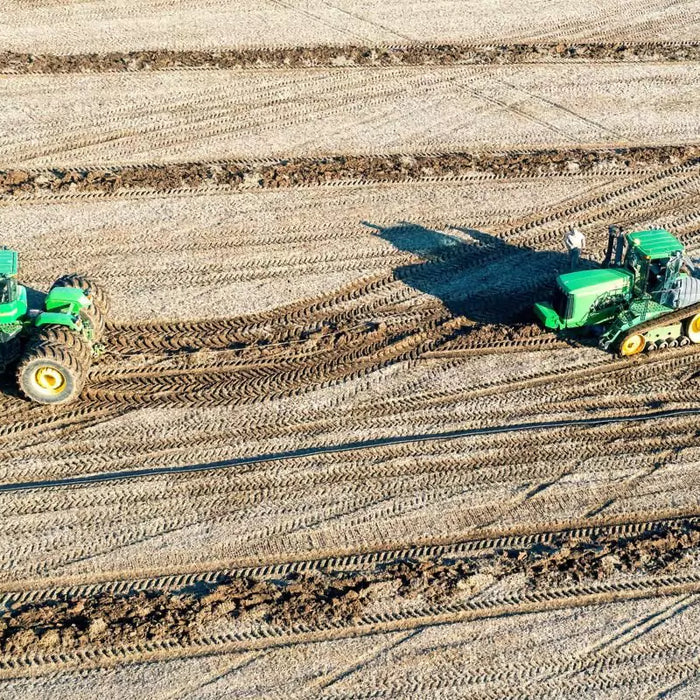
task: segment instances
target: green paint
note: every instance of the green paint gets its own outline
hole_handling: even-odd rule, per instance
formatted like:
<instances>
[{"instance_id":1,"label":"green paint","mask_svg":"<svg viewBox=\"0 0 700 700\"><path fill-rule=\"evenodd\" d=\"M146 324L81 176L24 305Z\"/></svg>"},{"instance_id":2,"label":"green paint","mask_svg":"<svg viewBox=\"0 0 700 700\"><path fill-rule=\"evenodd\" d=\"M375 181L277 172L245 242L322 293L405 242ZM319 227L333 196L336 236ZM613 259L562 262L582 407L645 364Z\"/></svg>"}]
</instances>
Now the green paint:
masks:
<instances>
[{"instance_id":1,"label":"green paint","mask_svg":"<svg viewBox=\"0 0 700 700\"><path fill-rule=\"evenodd\" d=\"M80 289L71 287L57 287L51 289L45 300L45 309L48 311L58 311L69 314L79 314L80 310L84 308L89 308L90 302L83 292Z\"/></svg>"},{"instance_id":2,"label":"green paint","mask_svg":"<svg viewBox=\"0 0 700 700\"><path fill-rule=\"evenodd\" d=\"M56 287L51 289L44 302L44 308L32 311L28 307L26 288L18 283L15 278L18 271L18 255L16 251L0 248L0 344L5 343L18 335L25 336L35 327L50 325L60 325L80 333L89 340L92 334L91 330L83 325L80 315L81 311L90 307L91 302L81 289L70 287Z\"/></svg>"},{"instance_id":3,"label":"green paint","mask_svg":"<svg viewBox=\"0 0 700 700\"><path fill-rule=\"evenodd\" d=\"M44 311L34 318L34 326L39 327L47 325L58 325L67 327L72 330L80 332L83 326L79 316L63 312L54 312Z\"/></svg>"},{"instance_id":4,"label":"green paint","mask_svg":"<svg viewBox=\"0 0 700 700\"><path fill-rule=\"evenodd\" d=\"M654 229L644 231L631 233L626 235L629 246L638 250L641 255L651 260L657 260L667 258L678 252L683 252L684 248L677 238L664 229Z\"/></svg>"}]
</instances>

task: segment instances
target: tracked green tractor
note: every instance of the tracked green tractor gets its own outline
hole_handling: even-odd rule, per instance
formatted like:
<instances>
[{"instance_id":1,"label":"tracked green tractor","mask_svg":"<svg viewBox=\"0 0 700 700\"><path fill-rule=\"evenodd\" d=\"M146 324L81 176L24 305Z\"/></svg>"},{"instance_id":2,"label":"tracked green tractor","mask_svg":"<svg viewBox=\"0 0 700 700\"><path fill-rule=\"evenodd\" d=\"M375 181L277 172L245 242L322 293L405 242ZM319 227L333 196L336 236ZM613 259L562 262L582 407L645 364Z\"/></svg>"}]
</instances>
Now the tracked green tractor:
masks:
<instances>
[{"instance_id":1,"label":"tracked green tractor","mask_svg":"<svg viewBox=\"0 0 700 700\"><path fill-rule=\"evenodd\" d=\"M664 229L643 230L623 235L619 229L612 227L606 260L601 268L577 271L557 276L552 300L535 304L534 313L545 327L552 330L593 329L599 334L599 347L627 356L700 342L700 279L691 275L694 265L684 254L684 247L678 239ZM611 263L614 240L617 244L615 262Z\"/></svg>"},{"instance_id":2,"label":"tracked green tractor","mask_svg":"<svg viewBox=\"0 0 700 700\"><path fill-rule=\"evenodd\" d=\"M74 400L82 390L92 358L102 352L101 344L109 302L104 292L87 278L75 274L67 275L55 281L39 309L29 309L27 288L17 283L18 255L16 251L0 248L0 370L16 364L17 382L21 393L30 400L45 404L61 404Z\"/></svg>"}]
</instances>

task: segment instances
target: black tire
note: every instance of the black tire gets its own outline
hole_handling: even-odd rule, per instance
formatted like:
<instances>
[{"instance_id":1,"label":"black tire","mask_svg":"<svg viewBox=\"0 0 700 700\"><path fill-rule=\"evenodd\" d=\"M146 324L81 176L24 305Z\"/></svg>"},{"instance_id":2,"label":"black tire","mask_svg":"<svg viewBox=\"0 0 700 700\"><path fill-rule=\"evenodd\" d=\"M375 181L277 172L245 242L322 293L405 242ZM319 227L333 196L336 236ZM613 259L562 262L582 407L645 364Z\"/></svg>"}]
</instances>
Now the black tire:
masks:
<instances>
[{"instance_id":1,"label":"black tire","mask_svg":"<svg viewBox=\"0 0 700 700\"><path fill-rule=\"evenodd\" d=\"M75 400L82 390L90 363L91 351L90 345L79 334L59 326L49 326L38 329L27 345L17 367L17 383L22 394L27 398L38 403L47 404L63 404Z\"/></svg>"},{"instance_id":2,"label":"black tire","mask_svg":"<svg viewBox=\"0 0 700 700\"><path fill-rule=\"evenodd\" d=\"M34 330L34 332L29 341L26 348L25 353L32 349L46 346L67 348L86 371L90 364L92 358L91 345L84 339L82 335L64 326L56 325L47 325Z\"/></svg>"},{"instance_id":3,"label":"black tire","mask_svg":"<svg viewBox=\"0 0 700 700\"><path fill-rule=\"evenodd\" d=\"M88 278L78 274L69 274L61 277L54 282L51 288L60 287L71 287L81 289L90 300L92 304L91 308L82 312L83 320L87 320L93 331L93 340L100 341L104 334L105 325L111 306L105 291L97 284L92 281Z\"/></svg>"}]
</instances>

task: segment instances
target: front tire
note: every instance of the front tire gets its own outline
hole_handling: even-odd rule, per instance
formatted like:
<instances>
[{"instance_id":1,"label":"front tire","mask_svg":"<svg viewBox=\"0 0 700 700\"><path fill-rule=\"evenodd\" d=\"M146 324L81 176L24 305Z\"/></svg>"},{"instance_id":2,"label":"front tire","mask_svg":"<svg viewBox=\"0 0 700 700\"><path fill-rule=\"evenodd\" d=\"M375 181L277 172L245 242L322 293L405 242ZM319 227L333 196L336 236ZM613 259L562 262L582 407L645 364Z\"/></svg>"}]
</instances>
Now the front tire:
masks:
<instances>
[{"instance_id":1,"label":"front tire","mask_svg":"<svg viewBox=\"0 0 700 700\"><path fill-rule=\"evenodd\" d=\"M79 395L84 385L90 360L90 346L81 336L63 328L46 327L40 329L28 344L17 368L17 383L22 394L28 399L41 404L63 404L75 400Z\"/></svg>"}]
</instances>

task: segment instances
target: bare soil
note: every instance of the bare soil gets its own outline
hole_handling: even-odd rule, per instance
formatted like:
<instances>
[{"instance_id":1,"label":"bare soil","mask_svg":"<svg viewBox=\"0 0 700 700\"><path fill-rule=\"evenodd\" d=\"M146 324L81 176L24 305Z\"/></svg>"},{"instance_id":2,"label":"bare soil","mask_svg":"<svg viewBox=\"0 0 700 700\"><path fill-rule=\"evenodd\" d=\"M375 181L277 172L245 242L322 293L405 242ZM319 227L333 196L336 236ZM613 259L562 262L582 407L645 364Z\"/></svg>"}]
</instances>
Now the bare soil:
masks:
<instances>
[{"instance_id":1,"label":"bare soil","mask_svg":"<svg viewBox=\"0 0 700 700\"><path fill-rule=\"evenodd\" d=\"M346 66L376 67L410 65L442 65L473 64L478 65L535 62L548 59L626 61L694 61L700 59L700 44L691 43L683 44L656 42L634 43L577 43L558 42L541 44L523 43L494 45L422 44L386 47L360 46L332 46L223 49L210 51L184 50L137 51L59 55L10 52L0 53L0 72L15 73L66 73L148 71L178 68L203 68L218 69L243 68L276 68Z\"/></svg>"},{"instance_id":2,"label":"bare soil","mask_svg":"<svg viewBox=\"0 0 700 700\"><path fill-rule=\"evenodd\" d=\"M585 233L584 268L601 261L609 224L667 227L700 260L700 153L695 75L700 61L697 1L610 0L606 3L366 0L203 0L190 6L161 0L19 0L0 21L1 243L21 252L21 280L38 299L61 274L79 270L108 289L112 302L106 353L91 366L84 393L69 407L32 406L20 398L10 373L0 378L0 590L23 601L0 610L0 696L19 699L143 697L145 687L164 697L597 697L700 697L699 651L698 347L690 346L624 360L533 324L532 303L549 297L555 278L570 265L561 239L573 224ZM370 631L367 621L444 613L505 602L506 615L341 639L341 634ZM192 642L209 637L216 653L202 657L177 644L149 649L148 641ZM259 651L226 652L228 635L255 636ZM332 639L310 644L303 630L324 628ZM479 548L485 533L512 547ZM173 584L180 573L207 584ZM590 536L560 531L578 522Z\"/></svg>"},{"instance_id":3,"label":"bare soil","mask_svg":"<svg viewBox=\"0 0 700 700\"><path fill-rule=\"evenodd\" d=\"M342 181L392 182L479 173L513 177L591 171L602 166L629 170L683 163L690 165L700 162L700 147L696 145L679 146L641 146L614 148L595 148L547 149L517 152L493 153L468 152L427 155L380 155L332 156L316 158L295 158L262 165L235 161L214 164L185 163L97 168L75 168L39 170L10 169L0 170L0 195L11 195L50 192L113 192L138 189L165 191L183 187L195 189L207 186L224 186L236 189L256 183L258 187L268 189L324 184Z\"/></svg>"},{"instance_id":4,"label":"bare soil","mask_svg":"<svg viewBox=\"0 0 700 700\"><path fill-rule=\"evenodd\" d=\"M345 622L358 620L372 603L404 604L413 600L438 604L479 592L486 586L516 574L525 577L527 587L532 589L607 579L620 574L652 574L677 571L700 551L700 525L688 520L679 524L661 524L636 536L622 537L611 535L577 538L567 533L556 534L548 545L500 550L459 559L433 558L401 561L380 565L371 571L346 572L320 571L293 574L273 579L223 577L214 583L176 591L152 590L131 595L100 594L86 598L73 597L16 605L5 611L0 622L0 652L6 654L47 653L77 649L96 644L120 645L175 638L184 641L194 638L216 622L238 620L291 627L300 622L312 627L328 621Z\"/></svg>"}]
</instances>

